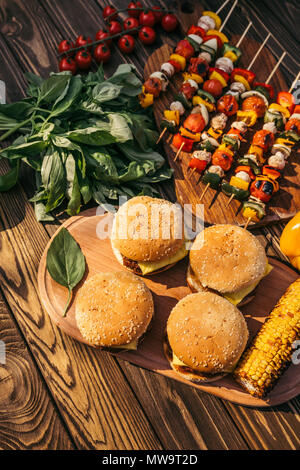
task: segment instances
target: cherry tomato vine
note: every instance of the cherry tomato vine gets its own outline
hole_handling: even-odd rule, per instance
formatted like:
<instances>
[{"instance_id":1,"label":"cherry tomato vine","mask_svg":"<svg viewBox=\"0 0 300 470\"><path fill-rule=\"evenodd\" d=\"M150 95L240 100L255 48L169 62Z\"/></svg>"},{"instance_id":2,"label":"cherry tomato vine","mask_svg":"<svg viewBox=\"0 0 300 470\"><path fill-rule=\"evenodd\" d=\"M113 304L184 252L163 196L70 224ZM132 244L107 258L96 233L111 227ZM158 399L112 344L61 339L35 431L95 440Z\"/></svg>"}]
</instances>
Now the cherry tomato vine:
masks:
<instances>
[{"instance_id":1,"label":"cherry tomato vine","mask_svg":"<svg viewBox=\"0 0 300 470\"><path fill-rule=\"evenodd\" d=\"M172 12L157 5L150 7L145 7L138 1L129 3L126 9L117 9L108 4L101 13L106 24L106 28L99 29L94 40L81 34L76 39L74 42L67 39L62 40L58 46L59 69L62 71L70 70L73 75L79 70L88 70L91 66L94 59L98 63L105 63L109 61L111 57L111 44L116 38L118 47L123 53L128 54L132 53L135 47L136 42L135 35L143 45L152 45L155 41L156 37L155 26L159 23L163 29L168 32L174 31L178 25L178 21L176 17ZM127 12L129 16L122 21L118 15L122 12Z\"/></svg>"}]
</instances>

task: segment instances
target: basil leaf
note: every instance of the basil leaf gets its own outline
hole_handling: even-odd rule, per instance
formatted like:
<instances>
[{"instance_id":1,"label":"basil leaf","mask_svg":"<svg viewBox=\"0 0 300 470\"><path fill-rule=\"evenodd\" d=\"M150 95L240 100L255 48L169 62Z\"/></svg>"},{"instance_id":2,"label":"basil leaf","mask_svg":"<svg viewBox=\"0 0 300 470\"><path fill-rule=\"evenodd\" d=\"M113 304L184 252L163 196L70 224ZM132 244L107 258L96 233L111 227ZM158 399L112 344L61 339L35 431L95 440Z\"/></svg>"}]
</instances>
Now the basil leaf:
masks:
<instances>
[{"instance_id":1,"label":"basil leaf","mask_svg":"<svg viewBox=\"0 0 300 470\"><path fill-rule=\"evenodd\" d=\"M75 77L71 77L65 96L62 99L58 98L54 105L51 113L51 117L56 116L68 110L70 107L75 101L79 95L82 89L83 83L82 85L81 77L77 76Z\"/></svg>"},{"instance_id":2,"label":"basil leaf","mask_svg":"<svg viewBox=\"0 0 300 470\"><path fill-rule=\"evenodd\" d=\"M20 160L14 160L11 165L12 167L8 172L3 175L0 175L0 192L8 191L9 190L15 186L18 180L20 164Z\"/></svg>"},{"instance_id":3,"label":"basil leaf","mask_svg":"<svg viewBox=\"0 0 300 470\"><path fill-rule=\"evenodd\" d=\"M65 74L60 75L56 74L51 76L46 80L42 84L39 90L38 102L44 102L49 104L55 101L61 96L65 89L69 81L70 81L71 75L63 75Z\"/></svg>"},{"instance_id":4,"label":"basil leaf","mask_svg":"<svg viewBox=\"0 0 300 470\"><path fill-rule=\"evenodd\" d=\"M117 98L121 92L122 88L122 86L118 86L118 85L107 82L103 82L105 83L100 83L93 88L92 94L93 100L97 103L102 103Z\"/></svg>"},{"instance_id":5,"label":"basil leaf","mask_svg":"<svg viewBox=\"0 0 300 470\"><path fill-rule=\"evenodd\" d=\"M53 240L47 252L46 265L48 272L54 281L67 288L69 292L66 306L63 312L63 316L65 316L71 300L72 295L72 291L77 284L81 281L84 275L86 267L85 258L78 244L69 232L63 226Z\"/></svg>"}]
</instances>

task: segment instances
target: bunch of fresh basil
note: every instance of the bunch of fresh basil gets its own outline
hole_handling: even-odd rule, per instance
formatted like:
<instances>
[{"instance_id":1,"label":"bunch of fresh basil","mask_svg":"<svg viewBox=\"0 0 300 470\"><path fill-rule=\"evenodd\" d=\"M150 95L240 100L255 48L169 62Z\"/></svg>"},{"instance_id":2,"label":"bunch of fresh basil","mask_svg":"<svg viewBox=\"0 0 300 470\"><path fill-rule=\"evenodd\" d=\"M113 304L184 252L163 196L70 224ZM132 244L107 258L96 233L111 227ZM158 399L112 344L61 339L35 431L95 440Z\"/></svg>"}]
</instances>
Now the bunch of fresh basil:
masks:
<instances>
[{"instance_id":1,"label":"bunch of fresh basil","mask_svg":"<svg viewBox=\"0 0 300 470\"><path fill-rule=\"evenodd\" d=\"M16 103L0 105L0 130L4 131L0 140L5 140L13 134L19 134L14 142L0 152L0 158L8 159L11 169L7 174L0 176L0 191L5 191L16 185L21 160L35 169L37 190L32 200L35 206L36 217L40 221L53 221L52 212L63 203L69 216L78 214L82 206L92 200L99 204L113 203L117 204L119 196L132 197L139 194L155 195L159 193L152 184L169 179L172 175L172 170L166 166L164 158L154 147L158 136L153 127L153 119L139 106L138 97L142 89L142 84L136 73L135 67L128 64L121 64L110 78L105 80L102 67L86 76L72 76L69 72L53 73L45 80L31 73L26 75L29 83L26 98Z\"/></svg>"}]
</instances>

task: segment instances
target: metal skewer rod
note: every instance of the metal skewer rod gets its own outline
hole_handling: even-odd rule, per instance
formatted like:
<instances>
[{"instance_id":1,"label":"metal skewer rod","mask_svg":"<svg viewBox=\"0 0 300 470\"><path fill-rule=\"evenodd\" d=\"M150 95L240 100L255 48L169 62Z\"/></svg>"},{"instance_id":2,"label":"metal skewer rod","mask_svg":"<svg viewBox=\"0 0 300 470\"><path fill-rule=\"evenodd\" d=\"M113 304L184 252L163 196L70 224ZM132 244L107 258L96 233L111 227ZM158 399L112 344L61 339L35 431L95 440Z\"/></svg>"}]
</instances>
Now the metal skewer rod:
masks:
<instances>
[{"instance_id":1,"label":"metal skewer rod","mask_svg":"<svg viewBox=\"0 0 300 470\"><path fill-rule=\"evenodd\" d=\"M271 33L269 33L259 48L255 55L252 59L250 63L247 68L247 69L251 69L252 66L256 60L261 51L267 42L271 35Z\"/></svg>"},{"instance_id":2,"label":"metal skewer rod","mask_svg":"<svg viewBox=\"0 0 300 470\"><path fill-rule=\"evenodd\" d=\"M286 54L286 52L284 52L281 56L277 63L268 77L265 82L267 85L271 79L276 71L280 65L280 64L285 56Z\"/></svg>"},{"instance_id":3,"label":"metal skewer rod","mask_svg":"<svg viewBox=\"0 0 300 470\"><path fill-rule=\"evenodd\" d=\"M289 91L290 92L293 90L296 84L300 77L300 71L299 71L290 88Z\"/></svg>"},{"instance_id":4,"label":"metal skewer rod","mask_svg":"<svg viewBox=\"0 0 300 470\"><path fill-rule=\"evenodd\" d=\"M238 0L235 0L232 6L227 15L222 23L222 24L219 30L221 32L229 19L232 13L238 2Z\"/></svg>"},{"instance_id":5,"label":"metal skewer rod","mask_svg":"<svg viewBox=\"0 0 300 470\"><path fill-rule=\"evenodd\" d=\"M244 39L246 35L253 23L252 22L251 20L248 24L248 25L243 33L235 47L239 47L240 45Z\"/></svg>"}]
</instances>

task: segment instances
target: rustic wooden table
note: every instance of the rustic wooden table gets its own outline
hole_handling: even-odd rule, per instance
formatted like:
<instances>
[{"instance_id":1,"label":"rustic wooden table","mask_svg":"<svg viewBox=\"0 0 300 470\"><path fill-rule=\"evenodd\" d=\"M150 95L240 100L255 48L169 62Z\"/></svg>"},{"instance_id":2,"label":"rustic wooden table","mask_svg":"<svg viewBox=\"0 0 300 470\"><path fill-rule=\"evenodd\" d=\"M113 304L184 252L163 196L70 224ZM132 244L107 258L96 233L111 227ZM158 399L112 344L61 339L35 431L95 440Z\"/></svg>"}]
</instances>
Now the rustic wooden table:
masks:
<instances>
[{"instance_id":1,"label":"rustic wooden table","mask_svg":"<svg viewBox=\"0 0 300 470\"><path fill-rule=\"evenodd\" d=\"M265 410L247 408L230 403L137 367L79 343L66 336L51 321L41 306L37 289L37 270L44 247L59 224L41 224L36 221L32 205L27 201L33 190L32 173L24 167L19 185L7 193L0 194L0 338L6 344L6 365L0 365L0 449L240 449L300 449L300 401L296 398L281 406ZM7 83L7 98L9 102L23 97L26 84L23 73L28 70L46 76L58 67L55 52L58 42L65 37L73 38L80 33L92 35L103 25L101 9L107 2L99 0L0 0L0 78ZM287 47L293 54L297 50L296 1L287 2L287 8L283 7L284 2L249 2L252 11L258 13L275 34L279 31L281 39L285 38ZM262 229L256 233L263 244L268 246L268 254L283 258L278 246L282 225ZM139 46L136 53L126 58L115 48L113 60L106 68L108 74L123 60L131 60L141 72L146 55L154 49ZM128 1L111 1L116 6L126 7ZM220 5L220 1L206 2L213 9ZM156 46L168 39L162 33ZM172 186L164 189L172 198ZM171 2L159 2L169 6Z\"/></svg>"}]
</instances>

